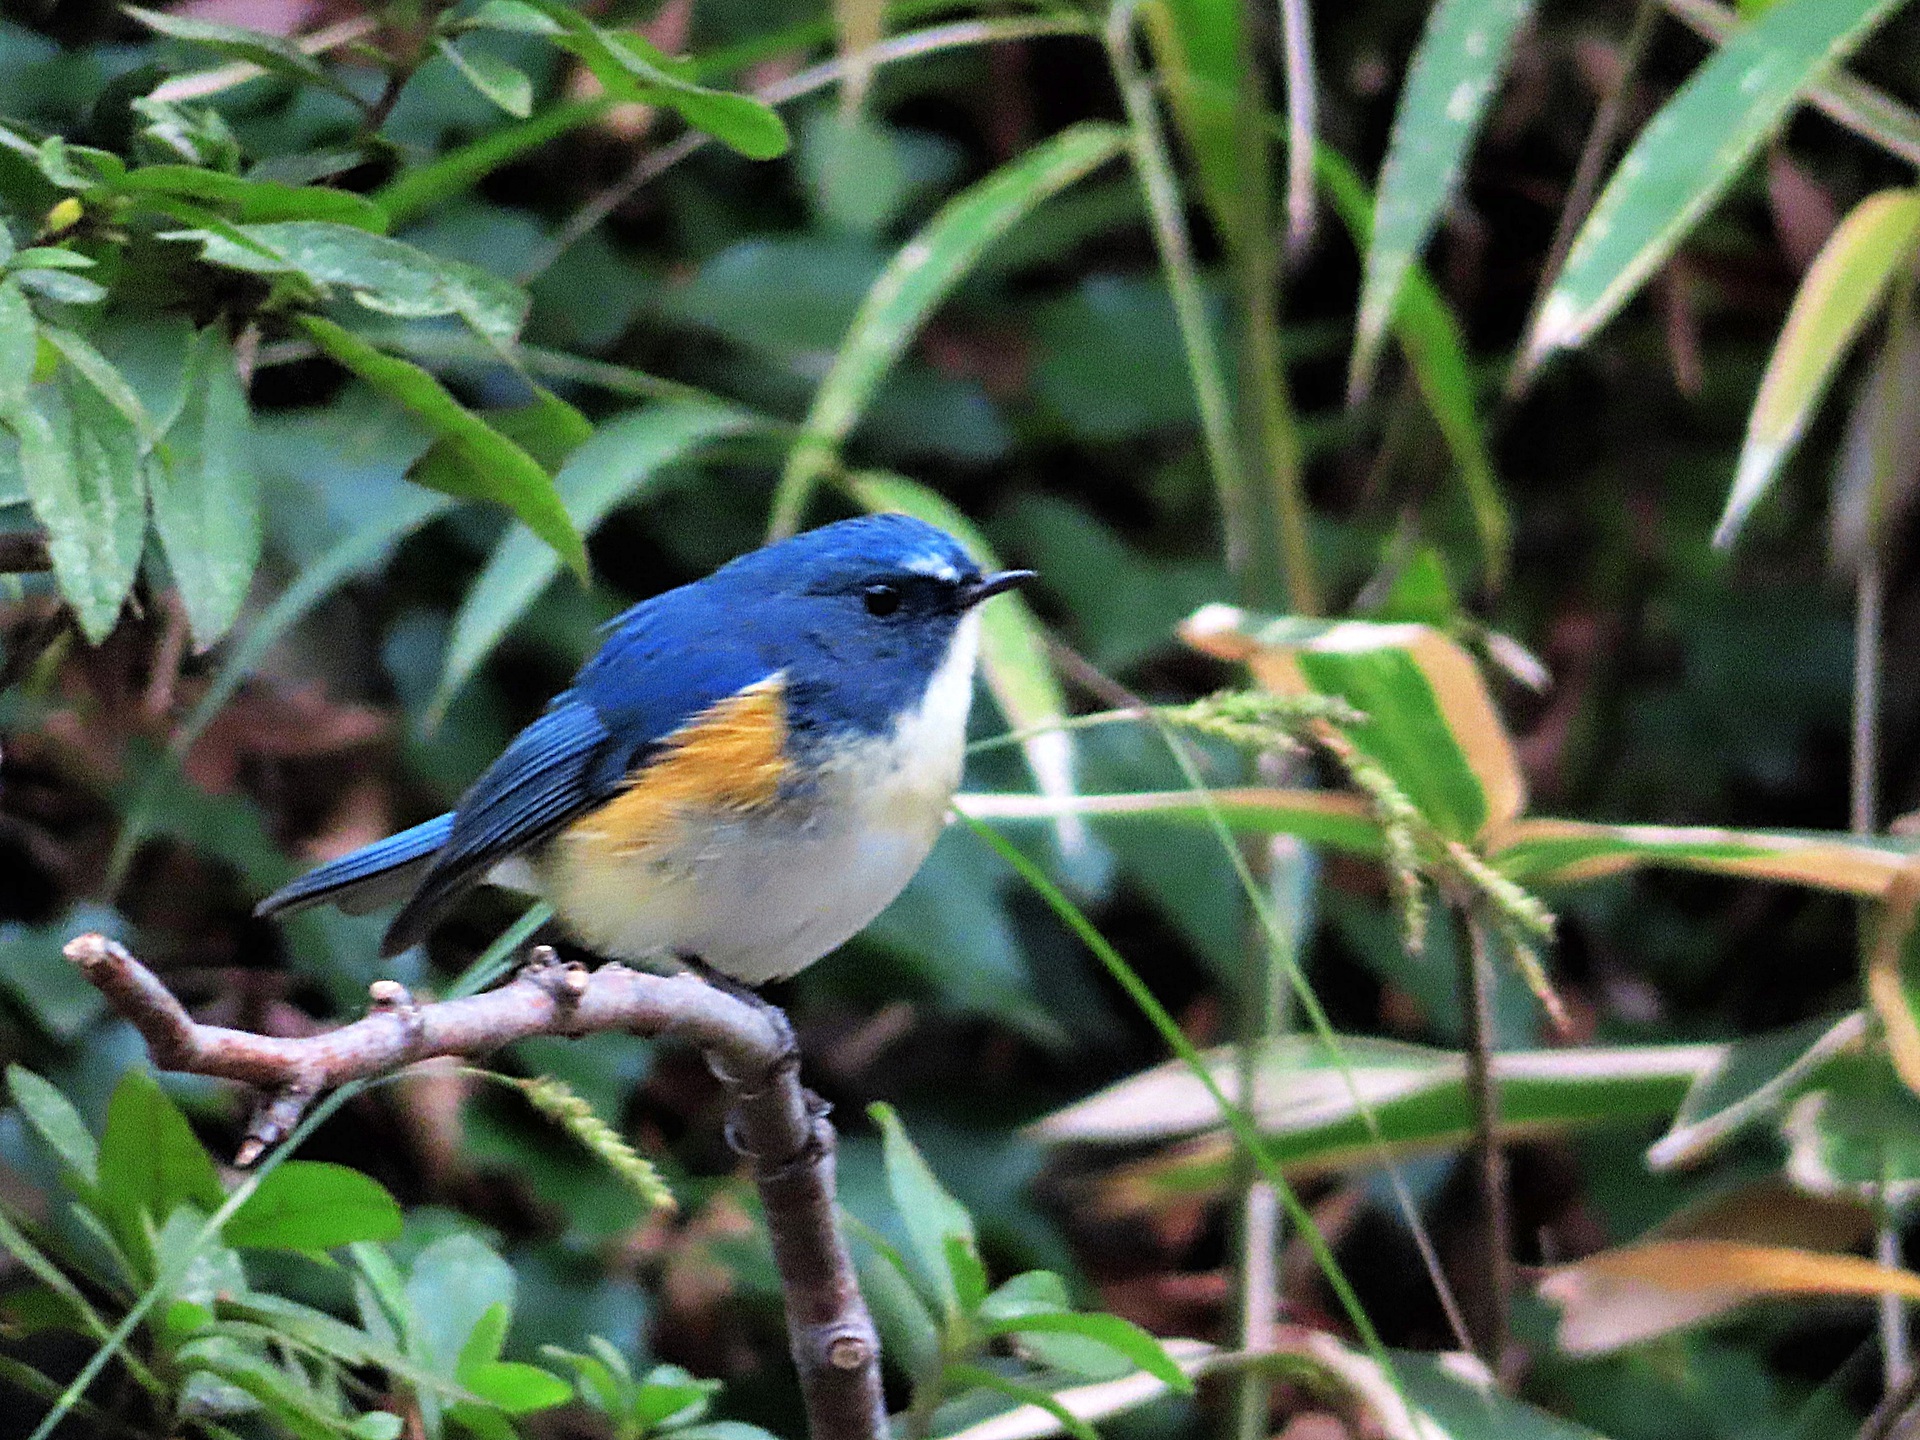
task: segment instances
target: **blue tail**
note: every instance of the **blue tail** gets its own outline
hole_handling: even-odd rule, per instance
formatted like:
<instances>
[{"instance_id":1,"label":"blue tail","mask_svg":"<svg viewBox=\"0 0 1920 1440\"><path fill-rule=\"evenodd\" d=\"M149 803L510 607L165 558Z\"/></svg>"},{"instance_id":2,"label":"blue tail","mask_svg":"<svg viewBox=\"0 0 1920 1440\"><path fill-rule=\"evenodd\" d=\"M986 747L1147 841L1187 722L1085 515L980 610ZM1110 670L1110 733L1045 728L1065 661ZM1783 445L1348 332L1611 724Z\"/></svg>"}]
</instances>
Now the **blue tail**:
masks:
<instances>
[{"instance_id":1,"label":"blue tail","mask_svg":"<svg viewBox=\"0 0 1920 1440\"><path fill-rule=\"evenodd\" d=\"M365 914L408 897L447 842L454 819L450 812L323 865L269 895L256 907L255 914L264 917L303 909L322 902L331 902L349 914Z\"/></svg>"}]
</instances>

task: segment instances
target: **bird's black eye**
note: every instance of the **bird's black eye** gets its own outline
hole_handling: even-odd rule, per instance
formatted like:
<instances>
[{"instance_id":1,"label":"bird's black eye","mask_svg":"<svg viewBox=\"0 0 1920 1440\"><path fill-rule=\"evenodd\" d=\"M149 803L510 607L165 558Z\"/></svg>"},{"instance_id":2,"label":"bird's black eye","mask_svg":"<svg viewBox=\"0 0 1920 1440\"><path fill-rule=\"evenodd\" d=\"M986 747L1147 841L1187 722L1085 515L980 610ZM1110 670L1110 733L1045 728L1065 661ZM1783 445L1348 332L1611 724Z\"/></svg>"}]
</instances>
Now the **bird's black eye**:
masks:
<instances>
[{"instance_id":1,"label":"bird's black eye","mask_svg":"<svg viewBox=\"0 0 1920 1440\"><path fill-rule=\"evenodd\" d=\"M868 613L876 617L890 616L901 607L901 594L895 586L877 582L863 588L863 602Z\"/></svg>"}]
</instances>

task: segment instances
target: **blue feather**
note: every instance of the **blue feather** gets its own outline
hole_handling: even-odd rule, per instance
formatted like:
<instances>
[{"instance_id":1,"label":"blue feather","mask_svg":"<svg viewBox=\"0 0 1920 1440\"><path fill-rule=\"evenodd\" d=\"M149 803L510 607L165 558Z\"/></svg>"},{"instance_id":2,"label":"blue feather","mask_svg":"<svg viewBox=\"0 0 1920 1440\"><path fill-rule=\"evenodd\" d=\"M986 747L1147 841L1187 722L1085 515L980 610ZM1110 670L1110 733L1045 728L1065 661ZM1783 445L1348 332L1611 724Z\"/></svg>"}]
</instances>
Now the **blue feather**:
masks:
<instances>
[{"instance_id":1,"label":"blue feather","mask_svg":"<svg viewBox=\"0 0 1920 1440\"><path fill-rule=\"evenodd\" d=\"M263 917L296 911L329 900L351 914L367 913L404 897L448 840L456 818L449 812L319 867L269 895L256 907L255 914Z\"/></svg>"}]
</instances>

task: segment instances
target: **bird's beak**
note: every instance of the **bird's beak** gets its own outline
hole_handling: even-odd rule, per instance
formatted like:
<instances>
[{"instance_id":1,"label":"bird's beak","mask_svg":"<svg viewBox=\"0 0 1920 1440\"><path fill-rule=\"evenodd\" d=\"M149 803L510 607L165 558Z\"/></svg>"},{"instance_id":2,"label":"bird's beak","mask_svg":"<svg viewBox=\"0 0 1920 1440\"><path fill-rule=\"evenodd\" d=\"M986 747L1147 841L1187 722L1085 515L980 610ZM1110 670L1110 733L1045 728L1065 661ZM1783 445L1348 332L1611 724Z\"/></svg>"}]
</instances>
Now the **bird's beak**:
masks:
<instances>
[{"instance_id":1,"label":"bird's beak","mask_svg":"<svg viewBox=\"0 0 1920 1440\"><path fill-rule=\"evenodd\" d=\"M961 596L962 609L969 609L993 596L1022 585L1038 577L1036 572L1029 570L1006 570L984 576L963 590Z\"/></svg>"}]
</instances>

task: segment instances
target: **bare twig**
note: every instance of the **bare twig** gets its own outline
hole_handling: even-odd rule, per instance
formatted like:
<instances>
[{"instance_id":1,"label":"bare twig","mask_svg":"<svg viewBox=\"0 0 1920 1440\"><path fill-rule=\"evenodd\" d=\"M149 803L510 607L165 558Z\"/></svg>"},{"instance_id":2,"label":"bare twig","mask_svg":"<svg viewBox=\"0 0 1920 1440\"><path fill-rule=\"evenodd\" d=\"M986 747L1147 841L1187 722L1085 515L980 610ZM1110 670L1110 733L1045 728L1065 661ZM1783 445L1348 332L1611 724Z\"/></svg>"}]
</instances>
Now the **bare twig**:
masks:
<instances>
[{"instance_id":1,"label":"bare twig","mask_svg":"<svg viewBox=\"0 0 1920 1440\"><path fill-rule=\"evenodd\" d=\"M1498 1136L1499 1113L1497 1088L1492 1074L1493 1026L1492 1003L1493 964L1490 927L1474 905L1464 910L1470 945L1459 953L1461 998L1467 1019L1467 1087L1472 1110L1486 1261L1487 1296L1478 1318L1477 1351L1495 1377L1502 1376L1510 1326L1512 1279L1510 1225L1505 1157Z\"/></svg>"},{"instance_id":2,"label":"bare twig","mask_svg":"<svg viewBox=\"0 0 1920 1440\"><path fill-rule=\"evenodd\" d=\"M749 1161L761 1195L786 1303L789 1335L814 1440L881 1440L888 1434L880 1385L878 1339L834 1217L834 1136L821 1103L800 1086L792 1031L779 1011L723 991L690 974L652 976L612 963L595 970L558 962L552 951L538 946L516 978L494 990L461 999L420 1003L395 981L374 982L367 1016L320 1035L287 1040L197 1023L157 978L125 949L100 935L85 935L68 944L65 954L141 1034L159 1067L241 1081L266 1092L236 1160L247 1165L286 1135L317 1096L349 1080L379 1075L434 1056L483 1054L519 1038L614 1032L682 1035L703 1050L733 1101L728 1137Z\"/></svg>"}]
</instances>

